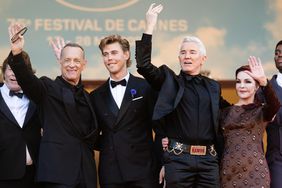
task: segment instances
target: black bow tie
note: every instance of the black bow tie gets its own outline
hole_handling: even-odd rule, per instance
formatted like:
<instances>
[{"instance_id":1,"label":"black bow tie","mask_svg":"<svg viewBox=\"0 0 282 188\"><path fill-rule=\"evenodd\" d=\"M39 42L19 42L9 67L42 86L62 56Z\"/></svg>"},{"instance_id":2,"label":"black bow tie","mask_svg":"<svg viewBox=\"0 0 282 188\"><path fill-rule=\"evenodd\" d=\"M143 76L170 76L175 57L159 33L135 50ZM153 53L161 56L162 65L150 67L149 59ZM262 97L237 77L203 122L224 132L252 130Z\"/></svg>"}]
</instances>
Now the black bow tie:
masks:
<instances>
[{"instance_id":1,"label":"black bow tie","mask_svg":"<svg viewBox=\"0 0 282 188\"><path fill-rule=\"evenodd\" d=\"M115 81L111 80L110 83L112 88L114 88L118 85L126 86L126 81L124 78L123 80L117 81Z\"/></svg>"},{"instance_id":2,"label":"black bow tie","mask_svg":"<svg viewBox=\"0 0 282 188\"><path fill-rule=\"evenodd\" d=\"M12 96L17 96L18 98L22 98L23 97L23 93L21 93L13 91L10 90L9 95L9 96L14 97Z\"/></svg>"}]
</instances>

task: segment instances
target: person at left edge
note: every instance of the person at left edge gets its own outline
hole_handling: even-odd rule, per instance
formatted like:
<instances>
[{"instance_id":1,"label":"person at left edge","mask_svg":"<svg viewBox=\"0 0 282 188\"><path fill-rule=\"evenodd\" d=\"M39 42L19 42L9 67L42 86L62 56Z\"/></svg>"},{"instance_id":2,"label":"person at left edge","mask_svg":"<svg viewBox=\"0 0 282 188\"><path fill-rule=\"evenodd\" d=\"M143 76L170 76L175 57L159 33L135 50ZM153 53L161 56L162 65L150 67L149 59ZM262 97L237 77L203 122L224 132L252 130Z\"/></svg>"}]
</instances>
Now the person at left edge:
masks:
<instances>
[{"instance_id":1,"label":"person at left edge","mask_svg":"<svg viewBox=\"0 0 282 188\"><path fill-rule=\"evenodd\" d=\"M8 64L8 60L5 59L2 66L2 71L4 83L0 88L0 188L36 188L37 186L34 180L36 166L40 140L40 130L41 126L37 109L35 104L26 97L18 83L13 72ZM32 72L33 72L28 55L24 51L22 53L28 68Z\"/></svg>"},{"instance_id":2,"label":"person at left edge","mask_svg":"<svg viewBox=\"0 0 282 188\"><path fill-rule=\"evenodd\" d=\"M19 84L28 97L38 105L40 111L40 115L44 130L39 153L38 168L36 180L42 183L43 188L96 188L97 184L96 177L96 168L93 149L98 134L96 118L95 114L90 102L88 94L84 89L81 80L81 73L86 65L84 50L81 46L75 43L69 43L63 47L61 54L60 68L62 73L54 81L47 77L38 78L29 71L24 63L22 56L22 52L24 45L24 38L20 35L20 39L11 44L11 53L9 54L8 61L10 66L14 72ZM9 28L10 38L22 27L17 24L11 24Z\"/></svg>"}]
</instances>

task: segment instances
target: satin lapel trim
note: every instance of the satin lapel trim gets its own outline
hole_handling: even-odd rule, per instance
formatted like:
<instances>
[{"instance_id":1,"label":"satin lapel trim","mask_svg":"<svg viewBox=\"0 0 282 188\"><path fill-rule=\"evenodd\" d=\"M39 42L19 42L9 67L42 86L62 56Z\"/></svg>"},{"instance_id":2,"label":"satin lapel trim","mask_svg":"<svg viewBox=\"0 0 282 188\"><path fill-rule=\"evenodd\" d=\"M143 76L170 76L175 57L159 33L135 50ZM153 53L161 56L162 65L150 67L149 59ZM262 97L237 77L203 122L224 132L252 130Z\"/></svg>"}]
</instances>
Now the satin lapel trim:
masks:
<instances>
[{"instance_id":1,"label":"satin lapel trim","mask_svg":"<svg viewBox=\"0 0 282 188\"><path fill-rule=\"evenodd\" d=\"M138 93L138 91L136 87L133 82L134 82L134 77L131 75L130 75L127 86L126 87L125 93L123 99L120 110L119 111L119 112L116 123L114 124L117 125L125 114L128 108L132 101L131 91L129 90L133 89L137 90Z\"/></svg>"},{"instance_id":2,"label":"satin lapel trim","mask_svg":"<svg viewBox=\"0 0 282 188\"><path fill-rule=\"evenodd\" d=\"M29 102L29 106L26 114L23 127L25 127L28 122L35 112L36 110L36 104L34 103L30 100Z\"/></svg>"},{"instance_id":3,"label":"satin lapel trim","mask_svg":"<svg viewBox=\"0 0 282 188\"><path fill-rule=\"evenodd\" d=\"M212 82L208 82L205 78L204 81L204 82L209 94L211 103L212 111L212 115L214 127L216 133L219 131L217 131L218 129L218 124L215 118L219 112L219 99L218 92L216 88ZM215 100L216 99L218 100Z\"/></svg>"},{"instance_id":4,"label":"satin lapel trim","mask_svg":"<svg viewBox=\"0 0 282 188\"><path fill-rule=\"evenodd\" d=\"M93 124L95 125L92 126L93 130L96 130L97 126L97 124L96 120L97 120L95 112L91 104L91 102L87 93L84 91L83 93L87 103L90 109L92 117L94 120Z\"/></svg>"},{"instance_id":5,"label":"satin lapel trim","mask_svg":"<svg viewBox=\"0 0 282 188\"><path fill-rule=\"evenodd\" d=\"M13 124L17 125L20 129L21 128L14 117L12 113L5 102L2 96L1 91L0 94L0 110L9 120L13 122Z\"/></svg>"},{"instance_id":6,"label":"satin lapel trim","mask_svg":"<svg viewBox=\"0 0 282 188\"><path fill-rule=\"evenodd\" d=\"M174 103L174 107L173 105L174 109L175 109L179 103L183 96L185 86L184 79L181 75L177 81L179 85L179 87Z\"/></svg>"},{"instance_id":7,"label":"satin lapel trim","mask_svg":"<svg viewBox=\"0 0 282 188\"><path fill-rule=\"evenodd\" d=\"M109 84L109 79L108 79L104 86L104 90L102 94L101 92L101 98L105 100L104 101L106 105L105 107L109 109L114 116L117 117L119 112L119 109L112 95Z\"/></svg>"}]
</instances>

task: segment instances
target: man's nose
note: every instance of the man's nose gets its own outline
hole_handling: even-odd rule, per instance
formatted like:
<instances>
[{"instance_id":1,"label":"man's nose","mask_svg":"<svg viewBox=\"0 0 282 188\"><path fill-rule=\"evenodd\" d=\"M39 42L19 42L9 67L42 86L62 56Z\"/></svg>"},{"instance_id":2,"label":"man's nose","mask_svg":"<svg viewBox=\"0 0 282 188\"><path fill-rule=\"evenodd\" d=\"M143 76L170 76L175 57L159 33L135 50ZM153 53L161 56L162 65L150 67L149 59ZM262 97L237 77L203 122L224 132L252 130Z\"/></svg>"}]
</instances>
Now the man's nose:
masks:
<instances>
[{"instance_id":1,"label":"man's nose","mask_svg":"<svg viewBox=\"0 0 282 188\"><path fill-rule=\"evenodd\" d=\"M186 59L190 59L191 58L191 54L190 53L186 53L185 56Z\"/></svg>"},{"instance_id":2,"label":"man's nose","mask_svg":"<svg viewBox=\"0 0 282 188\"><path fill-rule=\"evenodd\" d=\"M108 59L112 59L113 55L112 54L108 54Z\"/></svg>"}]
</instances>

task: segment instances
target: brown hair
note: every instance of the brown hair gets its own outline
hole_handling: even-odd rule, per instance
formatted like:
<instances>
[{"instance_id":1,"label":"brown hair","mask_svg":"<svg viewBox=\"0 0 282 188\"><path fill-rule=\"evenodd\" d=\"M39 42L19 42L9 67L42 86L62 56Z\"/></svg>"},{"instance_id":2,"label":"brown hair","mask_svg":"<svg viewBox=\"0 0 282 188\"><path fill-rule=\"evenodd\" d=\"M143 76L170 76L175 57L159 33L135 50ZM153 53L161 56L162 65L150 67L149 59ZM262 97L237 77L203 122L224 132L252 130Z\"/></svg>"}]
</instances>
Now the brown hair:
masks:
<instances>
[{"instance_id":1,"label":"brown hair","mask_svg":"<svg viewBox=\"0 0 282 188\"><path fill-rule=\"evenodd\" d=\"M235 74L235 78L237 78L238 73L243 71L247 71L251 72L251 70L249 65L244 65L236 69Z\"/></svg>"},{"instance_id":2,"label":"brown hair","mask_svg":"<svg viewBox=\"0 0 282 188\"><path fill-rule=\"evenodd\" d=\"M129 57L126 63L127 67L130 67L131 63L130 56L130 45L127 39L123 38L119 35L111 35L109 36L108 36L104 38L100 41L99 47L101 52L103 53L103 49L104 49L106 45L112 44L117 42L118 43L119 43L124 53L125 52L129 52Z\"/></svg>"},{"instance_id":3,"label":"brown hair","mask_svg":"<svg viewBox=\"0 0 282 188\"><path fill-rule=\"evenodd\" d=\"M26 65L29 71L30 70L34 75L36 71L33 69L32 68L32 67L29 55L24 51L22 51L22 56ZM3 76L3 78L8 65L8 56L4 61L2 65L1 69Z\"/></svg>"},{"instance_id":4,"label":"brown hair","mask_svg":"<svg viewBox=\"0 0 282 188\"><path fill-rule=\"evenodd\" d=\"M62 59L62 56L63 52L66 47L73 47L80 48L82 50L83 54L83 59L85 59L85 53L84 48L80 45L76 43L70 43L72 42L68 43L61 49L60 59L61 57Z\"/></svg>"}]
</instances>

